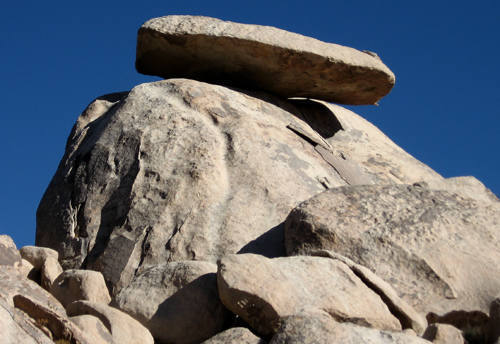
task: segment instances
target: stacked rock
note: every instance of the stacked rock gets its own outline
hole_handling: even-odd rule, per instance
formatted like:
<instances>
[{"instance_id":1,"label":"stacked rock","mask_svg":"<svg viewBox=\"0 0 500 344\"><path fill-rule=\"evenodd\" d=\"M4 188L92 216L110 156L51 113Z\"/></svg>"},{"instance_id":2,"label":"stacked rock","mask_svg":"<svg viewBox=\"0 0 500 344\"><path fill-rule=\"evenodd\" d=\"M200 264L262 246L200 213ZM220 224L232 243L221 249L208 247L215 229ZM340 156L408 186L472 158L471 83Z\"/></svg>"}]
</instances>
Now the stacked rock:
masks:
<instances>
[{"instance_id":1,"label":"stacked rock","mask_svg":"<svg viewBox=\"0 0 500 344\"><path fill-rule=\"evenodd\" d=\"M167 79L135 86L131 91L102 96L93 101L80 115L70 135L64 157L37 210L36 245L47 248L22 248L21 252L26 261L17 258L15 248L0 252L0 260L16 265L16 282L36 289L33 279L49 291L39 299L5 285L0 290L5 311L24 316L16 318L3 314L1 320L13 328L30 329L34 341L66 340L85 343L84 335L95 335L94 342L219 343L450 343L462 342L491 343L499 340L498 294L500 290L500 201L473 176L446 179L405 152L365 119L332 102L344 104L375 104L393 88L395 77L376 54L328 43L270 27L232 23L206 17L170 16L149 20L138 31L136 70Z\"/></svg>"}]
</instances>

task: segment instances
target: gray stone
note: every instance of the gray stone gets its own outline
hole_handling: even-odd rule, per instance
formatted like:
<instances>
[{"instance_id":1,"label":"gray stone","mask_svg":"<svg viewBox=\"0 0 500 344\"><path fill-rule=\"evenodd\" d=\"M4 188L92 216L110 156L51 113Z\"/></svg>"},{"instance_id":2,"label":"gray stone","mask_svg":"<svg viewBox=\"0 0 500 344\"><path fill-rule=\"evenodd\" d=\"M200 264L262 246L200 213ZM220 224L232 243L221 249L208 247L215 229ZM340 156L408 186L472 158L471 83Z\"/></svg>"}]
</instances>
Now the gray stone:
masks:
<instances>
[{"instance_id":1,"label":"gray stone","mask_svg":"<svg viewBox=\"0 0 500 344\"><path fill-rule=\"evenodd\" d=\"M350 323L339 323L335 321L326 314L321 313L315 314L299 314L284 318L279 329L268 344L302 344L306 343L323 344L357 344L361 343L380 344L428 344L429 342L413 335L399 332L384 331L360 326Z\"/></svg>"},{"instance_id":2,"label":"gray stone","mask_svg":"<svg viewBox=\"0 0 500 344\"><path fill-rule=\"evenodd\" d=\"M114 343L127 344L154 344L154 340L149 331L137 321L128 315L117 309L101 303L80 300L72 303L67 306L67 313L70 317L89 314L97 317L103 323L107 330L111 333Z\"/></svg>"},{"instance_id":3,"label":"gray stone","mask_svg":"<svg viewBox=\"0 0 500 344\"><path fill-rule=\"evenodd\" d=\"M234 327L236 328L231 328L222 332L203 342L202 344L226 344L230 343L247 344L265 344L265 341L258 337L254 335L251 331L246 328L242 327Z\"/></svg>"},{"instance_id":4,"label":"gray stone","mask_svg":"<svg viewBox=\"0 0 500 344\"><path fill-rule=\"evenodd\" d=\"M289 255L313 249L327 249L347 257L357 263L365 266L392 285L402 299L423 314L434 313L438 315L444 315L453 310L473 311L477 310L488 311L489 303L500 288L500 253L497 249L500 245L500 207L497 201L486 203L445 191L437 191L416 185L370 186L341 187L329 190L308 200L292 211L285 223L285 242Z\"/></svg>"},{"instance_id":5,"label":"gray stone","mask_svg":"<svg viewBox=\"0 0 500 344\"><path fill-rule=\"evenodd\" d=\"M390 312L379 296L371 290L341 261L327 258L302 256L270 259L255 254L243 254L241 255L228 255L220 260L218 272L218 285L220 297L225 306L248 323L255 332L263 336L272 335L277 329L282 318L296 314L318 311L323 311L329 314L332 318L342 322L351 322L380 329L401 330L401 324Z\"/></svg>"},{"instance_id":6,"label":"gray stone","mask_svg":"<svg viewBox=\"0 0 500 344\"><path fill-rule=\"evenodd\" d=\"M138 35L136 67L139 72L169 78L182 77L201 80L230 82L237 85L268 91L286 97L306 97L347 104L374 104L391 90L395 81L394 74L384 65L380 59L352 48L324 42L308 37L267 26L241 24L205 17L175 15L151 19L140 28Z\"/></svg>"},{"instance_id":7,"label":"gray stone","mask_svg":"<svg viewBox=\"0 0 500 344\"><path fill-rule=\"evenodd\" d=\"M114 299L114 304L147 327L157 342L162 343L198 343L220 332L232 317L222 304L218 296L216 276L217 266L213 263L198 261L181 261L151 267L138 274L131 283L120 291Z\"/></svg>"},{"instance_id":8,"label":"gray stone","mask_svg":"<svg viewBox=\"0 0 500 344\"><path fill-rule=\"evenodd\" d=\"M111 298L103 277L101 273L97 271L85 270L79 270L69 269L60 274L52 283L50 291L61 303L65 307L74 301L81 300L86 300L98 303L102 303L106 305L110 303Z\"/></svg>"}]
</instances>

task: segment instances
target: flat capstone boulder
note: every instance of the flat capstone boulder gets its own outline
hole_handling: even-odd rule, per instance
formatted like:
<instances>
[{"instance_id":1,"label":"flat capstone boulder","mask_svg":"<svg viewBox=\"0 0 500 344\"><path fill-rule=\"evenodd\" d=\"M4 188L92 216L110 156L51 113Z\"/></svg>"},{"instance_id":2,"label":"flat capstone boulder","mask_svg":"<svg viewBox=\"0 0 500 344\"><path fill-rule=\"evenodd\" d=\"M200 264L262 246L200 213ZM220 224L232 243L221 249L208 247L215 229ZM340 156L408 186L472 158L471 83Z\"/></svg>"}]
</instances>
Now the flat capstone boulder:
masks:
<instances>
[{"instance_id":1,"label":"flat capstone boulder","mask_svg":"<svg viewBox=\"0 0 500 344\"><path fill-rule=\"evenodd\" d=\"M331 43L326 43L309 37L268 26L241 24L207 17L173 15L149 20L139 29L137 44L136 67L140 73L168 78L187 78L205 81L217 81L270 92L285 97L305 97L345 104L375 104L390 91L395 82L395 76L385 64L374 54Z\"/></svg>"}]
</instances>

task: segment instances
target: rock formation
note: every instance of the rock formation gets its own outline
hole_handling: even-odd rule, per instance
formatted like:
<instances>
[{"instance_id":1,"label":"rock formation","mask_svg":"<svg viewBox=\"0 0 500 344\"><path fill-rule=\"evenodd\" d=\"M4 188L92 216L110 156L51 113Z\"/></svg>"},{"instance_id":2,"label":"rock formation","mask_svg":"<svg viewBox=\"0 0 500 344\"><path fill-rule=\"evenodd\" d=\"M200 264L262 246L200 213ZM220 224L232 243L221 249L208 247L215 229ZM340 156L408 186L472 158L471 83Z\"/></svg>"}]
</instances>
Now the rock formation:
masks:
<instances>
[{"instance_id":1,"label":"rock formation","mask_svg":"<svg viewBox=\"0 0 500 344\"><path fill-rule=\"evenodd\" d=\"M341 343L495 343L500 341L500 266L500 200L473 177L444 178L405 152L360 115L332 103L375 104L392 89L395 77L378 56L269 27L232 23L204 17L170 16L150 20L139 29L136 65L138 71L167 79L139 85L127 92L113 93L97 98L83 111L70 134L61 163L41 201L37 213L36 245L17 249L10 237L0 235L0 325L3 343Z\"/></svg>"}]
</instances>

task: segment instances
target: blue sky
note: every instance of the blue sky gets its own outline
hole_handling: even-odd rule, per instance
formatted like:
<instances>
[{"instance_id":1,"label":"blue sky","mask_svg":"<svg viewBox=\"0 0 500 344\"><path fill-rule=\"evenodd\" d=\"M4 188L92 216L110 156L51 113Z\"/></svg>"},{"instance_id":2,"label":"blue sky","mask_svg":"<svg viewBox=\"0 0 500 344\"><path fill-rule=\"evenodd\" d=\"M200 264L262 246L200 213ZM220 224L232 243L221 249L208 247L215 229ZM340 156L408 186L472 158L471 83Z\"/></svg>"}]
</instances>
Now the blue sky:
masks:
<instances>
[{"instance_id":1,"label":"blue sky","mask_svg":"<svg viewBox=\"0 0 500 344\"><path fill-rule=\"evenodd\" d=\"M183 1L95 1L67 2L11 1L1 6L0 25L2 35L0 39L1 101L0 151L2 162L0 172L0 234L10 234L19 246L34 244L36 208L60 161L69 132L78 115L96 97L106 93L127 90L140 83L156 80L152 77L139 75L134 68L136 33L141 24L150 18L171 14L205 15L244 23L270 25L323 40L377 52L396 75L396 87L377 107L351 107L376 125L405 150L446 177L465 175L474 175L500 196L500 157L498 153L500 121L500 70L498 62L500 54L500 1L494 1L249 1Z\"/></svg>"}]
</instances>

